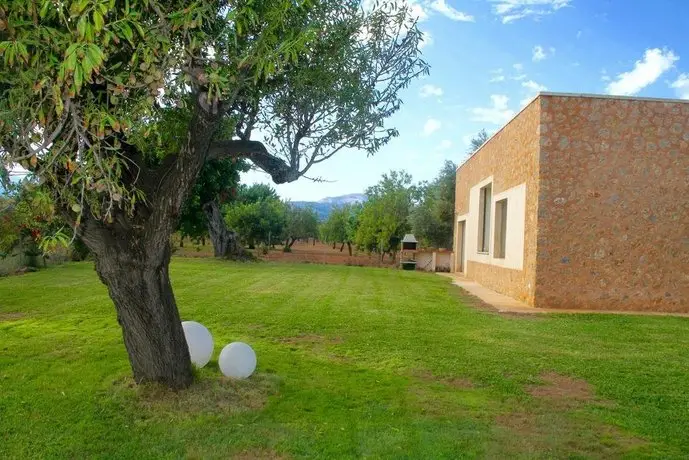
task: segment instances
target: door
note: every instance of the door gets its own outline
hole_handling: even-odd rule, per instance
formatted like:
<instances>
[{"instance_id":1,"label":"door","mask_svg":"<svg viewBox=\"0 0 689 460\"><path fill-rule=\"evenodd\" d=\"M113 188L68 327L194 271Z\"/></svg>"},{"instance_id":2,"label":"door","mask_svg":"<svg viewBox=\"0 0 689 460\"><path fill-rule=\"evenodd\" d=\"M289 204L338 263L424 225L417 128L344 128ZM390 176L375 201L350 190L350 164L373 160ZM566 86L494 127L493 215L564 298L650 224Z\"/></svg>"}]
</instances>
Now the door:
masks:
<instances>
[{"instance_id":1,"label":"door","mask_svg":"<svg viewBox=\"0 0 689 460\"><path fill-rule=\"evenodd\" d=\"M465 242L465 221L463 220L457 222L457 239L455 247L456 247L455 266L455 271L460 273L464 273L464 264Z\"/></svg>"}]
</instances>

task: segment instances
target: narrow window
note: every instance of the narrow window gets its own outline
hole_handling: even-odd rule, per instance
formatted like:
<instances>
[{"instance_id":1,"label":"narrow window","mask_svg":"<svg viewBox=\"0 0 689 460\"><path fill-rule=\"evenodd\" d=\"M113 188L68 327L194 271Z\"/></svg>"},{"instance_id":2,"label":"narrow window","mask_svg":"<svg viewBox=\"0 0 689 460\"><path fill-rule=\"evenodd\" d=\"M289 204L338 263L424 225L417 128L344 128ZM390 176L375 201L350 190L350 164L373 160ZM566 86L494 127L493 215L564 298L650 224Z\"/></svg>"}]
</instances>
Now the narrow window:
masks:
<instances>
[{"instance_id":1,"label":"narrow window","mask_svg":"<svg viewBox=\"0 0 689 460\"><path fill-rule=\"evenodd\" d=\"M494 257L504 259L506 250L506 231L507 209L507 199L502 199L504 200L497 201L495 205L495 229L494 252Z\"/></svg>"},{"instance_id":2,"label":"narrow window","mask_svg":"<svg viewBox=\"0 0 689 460\"><path fill-rule=\"evenodd\" d=\"M492 184L490 184L480 189L479 218L479 230L478 234L479 238L478 243L478 252L483 253L488 253L489 251L490 230L491 212L492 188Z\"/></svg>"}]
</instances>

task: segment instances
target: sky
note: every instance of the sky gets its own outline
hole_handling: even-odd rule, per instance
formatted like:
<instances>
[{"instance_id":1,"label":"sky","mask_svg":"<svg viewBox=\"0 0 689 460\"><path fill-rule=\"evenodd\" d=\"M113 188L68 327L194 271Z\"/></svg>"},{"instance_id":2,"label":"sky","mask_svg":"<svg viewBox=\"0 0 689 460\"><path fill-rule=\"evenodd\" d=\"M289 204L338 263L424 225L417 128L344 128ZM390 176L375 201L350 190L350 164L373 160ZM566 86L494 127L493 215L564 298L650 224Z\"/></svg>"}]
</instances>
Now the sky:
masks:
<instances>
[{"instance_id":1,"label":"sky","mask_svg":"<svg viewBox=\"0 0 689 460\"><path fill-rule=\"evenodd\" d=\"M414 82L401 94L405 104L385 125L399 129L400 135L371 157L360 151L343 151L309 171L310 176L323 178L329 182L313 182L303 178L293 183L274 186L284 199L316 201L322 198L362 192L391 169L406 169L417 181L433 179L446 159L459 163L465 160L470 138L483 128L492 135L540 91L604 94L689 99L689 0L405 0L419 20L419 26L426 38L422 51L431 68L429 76ZM272 183L268 176L258 171L250 171L241 177L244 183Z\"/></svg>"}]
</instances>

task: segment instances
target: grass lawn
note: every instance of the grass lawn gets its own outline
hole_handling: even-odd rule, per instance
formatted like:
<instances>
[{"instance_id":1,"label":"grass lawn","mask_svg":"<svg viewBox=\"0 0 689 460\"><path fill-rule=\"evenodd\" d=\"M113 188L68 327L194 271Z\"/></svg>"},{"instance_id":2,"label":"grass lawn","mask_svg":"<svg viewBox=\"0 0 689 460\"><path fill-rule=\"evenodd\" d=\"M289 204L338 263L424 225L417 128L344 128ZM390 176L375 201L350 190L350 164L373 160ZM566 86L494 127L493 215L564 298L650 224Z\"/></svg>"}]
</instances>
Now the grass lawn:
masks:
<instances>
[{"instance_id":1,"label":"grass lawn","mask_svg":"<svg viewBox=\"0 0 689 460\"><path fill-rule=\"evenodd\" d=\"M507 317L476 308L446 279L435 275L358 267L272 264L235 264L212 260L175 259L172 266L172 278L182 317L203 322L214 334L217 355L224 344L239 340L251 344L258 354L259 372L247 381L235 382L221 378L215 361L199 372L198 383L185 392L173 393L154 386L132 386L127 359L113 307L90 264L71 264L28 275L0 279L0 458L36 457L179 458L347 458L364 456L378 458L634 457L689 458L689 318L600 315Z\"/></svg>"}]
</instances>

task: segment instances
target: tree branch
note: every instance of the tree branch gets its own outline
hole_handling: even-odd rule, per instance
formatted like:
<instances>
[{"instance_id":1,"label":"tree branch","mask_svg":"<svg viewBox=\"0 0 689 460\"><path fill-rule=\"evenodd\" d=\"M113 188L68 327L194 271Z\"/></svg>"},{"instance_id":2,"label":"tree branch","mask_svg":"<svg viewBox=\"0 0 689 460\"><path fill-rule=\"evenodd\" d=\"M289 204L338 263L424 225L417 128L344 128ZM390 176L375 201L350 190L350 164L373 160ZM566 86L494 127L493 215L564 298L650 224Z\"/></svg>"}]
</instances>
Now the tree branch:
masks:
<instances>
[{"instance_id":1,"label":"tree branch","mask_svg":"<svg viewBox=\"0 0 689 460\"><path fill-rule=\"evenodd\" d=\"M285 161L270 154L262 143L258 141L244 140L225 140L212 143L208 153L207 159L216 159L225 157L234 158L245 158L250 160L256 165L271 176L274 182L277 184L292 182L299 178L299 171L289 166Z\"/></svg>"}]
</instances>

